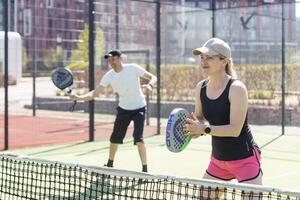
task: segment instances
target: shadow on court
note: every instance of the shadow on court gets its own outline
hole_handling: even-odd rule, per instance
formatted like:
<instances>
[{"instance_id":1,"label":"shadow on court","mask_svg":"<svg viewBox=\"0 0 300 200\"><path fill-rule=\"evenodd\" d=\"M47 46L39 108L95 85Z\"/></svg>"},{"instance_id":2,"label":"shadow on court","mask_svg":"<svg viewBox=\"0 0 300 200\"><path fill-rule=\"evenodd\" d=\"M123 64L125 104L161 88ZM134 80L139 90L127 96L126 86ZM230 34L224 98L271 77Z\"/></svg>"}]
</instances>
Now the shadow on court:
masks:
<instances>
[{"instance_id":1,"label":"shadow on court","mask_svg":"<svg viewBox=\"0 0 300 200\"><path fill-rule=\"evenodd\" d=\"M279 137L280 133L280 126L252 126L254 137L259 146L263 146L262 151L262 168L264 176L263 179L264 185L296 190L300 190L300 136L296 134L284 135ZM179 153L173 153L167 150L165 143L165 135L152 135L148 133L145 138L145 142L147 149L147 155L149 172L155 174L163 174L167 175L191 178L201 178L206 169L209 162L211 149L211 139L208 135L192 140L185 150ZM109 141L107 140L92 142L86 142L66 144L13 150L9 153L29 155L48 159L81 164L98 166L102 166L107 162ZM118 169L123 169L135 171L141 171L141 166L136 146L133 145L131 134L128 134L129 137L125 140L123 145L120 145L114 163L114 167ZM272 134L269 133L272 129Z\"/></svg>"},{"instance_id":2,"label":"shadow on court","mask_svg":"<svg viewBox=\"0 0 300 200\"><path fill-rule=\"evenodd\" d=\"M72 143L70 142L89 141L89 124L88 120L72 119L64 119L60 118L40 116L34 116L36 117L21 115L9 115L9 149L23 148L30 147L48 145ZM113 127L113 121L96 121L95 124L95 140L108 140L112 131ZM156 134L156 126L145 126L145 136L153 135ZM4 117L3 114L0 118L0 130L4 130ZM127 136L131 136L133 131L133 127L131 123L128 129ZM3 134L1 134L0 138L2 142L0 144L0 149L4 148L3 140L4 141Z\"/></svg>"}]
</instances>

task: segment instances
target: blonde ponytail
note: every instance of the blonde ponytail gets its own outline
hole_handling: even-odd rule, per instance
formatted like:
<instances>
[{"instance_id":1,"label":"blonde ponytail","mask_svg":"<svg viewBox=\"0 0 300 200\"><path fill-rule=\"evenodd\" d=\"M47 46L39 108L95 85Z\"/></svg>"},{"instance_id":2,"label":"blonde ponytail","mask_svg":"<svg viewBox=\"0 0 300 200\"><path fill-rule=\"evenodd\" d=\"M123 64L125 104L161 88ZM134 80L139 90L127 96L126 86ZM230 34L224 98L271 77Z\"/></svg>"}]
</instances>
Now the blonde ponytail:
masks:
<instances>
[{"instance_id":1,"label":"blonde ponytail","mask_svg":"<svg viewBox=\"0 0 300 200\"><path fill-rule=\"evenodd\" d=\"M236 79L237 78L237 74L233 67L233 64L232 59L227 59L229 60L225 67L225 72L232 77Z\"/></svg>"}]
</instances>

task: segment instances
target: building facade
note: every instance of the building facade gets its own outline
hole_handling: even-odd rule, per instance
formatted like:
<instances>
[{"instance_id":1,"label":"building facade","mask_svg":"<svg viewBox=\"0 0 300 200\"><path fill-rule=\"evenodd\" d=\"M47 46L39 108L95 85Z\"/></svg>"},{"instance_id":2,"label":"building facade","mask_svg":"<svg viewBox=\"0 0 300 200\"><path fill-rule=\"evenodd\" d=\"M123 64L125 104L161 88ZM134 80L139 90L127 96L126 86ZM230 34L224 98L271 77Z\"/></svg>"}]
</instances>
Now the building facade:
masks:
<instances>
[{"instance_id":1,"label":"building facade","mask_svg":"<svg viewBox=\"0 0 300 200\"><path fill-rule=\"evenodd\" d=\"M285 19L285 34L286 48L296 49L295 0L284 3L284 17L282 17L282 7L281 0L171 0L161 0L161 13L160 17L161 31L161 43L162 63L194 63L190 51L214 35L228 41L232 47L234 60L238 63L281 63L282 19ZM88 0L9 0L9 12L10 30L19 32L22 36L24 49L26 49L28 61L33 60L42 66L49 49L55 49L59 44L64 50L64 59L68 60L72 52L80 42L79 36L88 20ZM154 58L156 47L157 30L156 25L156 4L151 1L114 0L95 0L95 26L102 29L105 36L106 50L115 48L128 49L150 49ZM0 12L4 11L1 3ZM3 18L0 18L0 23L3 23Z\"/></svg>"}]
</instances>

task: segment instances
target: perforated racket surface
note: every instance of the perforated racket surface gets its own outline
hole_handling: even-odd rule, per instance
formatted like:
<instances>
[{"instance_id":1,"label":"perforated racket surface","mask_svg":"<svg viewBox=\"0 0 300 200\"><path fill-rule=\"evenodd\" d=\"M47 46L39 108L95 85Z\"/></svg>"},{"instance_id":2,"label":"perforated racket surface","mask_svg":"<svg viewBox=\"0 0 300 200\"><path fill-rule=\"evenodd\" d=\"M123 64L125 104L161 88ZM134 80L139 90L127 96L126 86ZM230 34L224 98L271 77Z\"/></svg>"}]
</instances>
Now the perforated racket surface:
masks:
<instances>
[{"instance_id":1,"label":"perforated racket surface","mask_svg":"<svg viewBox=\"0 0 300 200\"><path fill-rule=\"evenodd\" d=\"M173 152L180 152L184 149L185 149L191 139L191 136L185 135L183 129L183 127L185 123L186 118L190 116L189 112L186 109L182 108L176 108L170 113L166 129L166 145L169 150Z\"/></svg>"},{"instance_id":2,"label":"perforated racket surface","mask_svg":"<svg viewBox=\"0 0 300 200\"><path fill-rule=\"evenodd\" d=\"M69 87L73 84L73 77L72 73L69 69L61 67L57 68L52 72L52 81L55 86L60 89L63 90Z\"/></svg>"},{"instance_id":3,"label":"perforated racket surface","mask_svg":"<svg viewBox=\"0 0 300 200\"><path fill-rule=\"evenodd\" d=\"M71 71L67 68L59 67L60 68L56 68L52 73L52 81L55 86L61 90L67 89L67 93L70 94L72 90L68 87L71 87L73 83L73 75ZM72 111L73 111L77 102L75 100L72 106L71 106L69 110Z\"/></svg>"}]
</instances>

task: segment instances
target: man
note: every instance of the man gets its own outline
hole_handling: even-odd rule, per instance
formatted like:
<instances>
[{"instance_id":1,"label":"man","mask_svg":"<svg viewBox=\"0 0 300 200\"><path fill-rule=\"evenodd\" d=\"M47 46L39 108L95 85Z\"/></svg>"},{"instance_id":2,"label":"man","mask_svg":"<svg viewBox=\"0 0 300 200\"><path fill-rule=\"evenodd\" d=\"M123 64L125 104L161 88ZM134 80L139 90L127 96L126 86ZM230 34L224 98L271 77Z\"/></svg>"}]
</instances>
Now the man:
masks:
<instances>
[{"instance_id":1,"label":"man","mask_svg":"<svg viewBox=\"0 0 300 200\"><path fill-rule=\"evenodd\" d=\"M93 91L83 95L72 95L69 97L73 100L82 100L87 101L92 100L99 95L102 88L111 85L113 89L119 96L119 103L117 109L117 115L114 123L114 127L110 139L109 159L106 165L108 167L113 167L114 158L119 144L122 144L128 127L132 120L134 123L134 130L133 134L134 140L134 145L137 145L138 150L142 166L142 171L147 173L147 163L146 150L143 139L143 134L145 115L146 102L144 94L148 94L152 91L153 87L157 80L157 77L148 72L137 64L122 64L122 53L118 50L112 50L103 57L108 60L108 63L112 69L103 76L100 82ZM148 84L140 85L140 78L149 80Z\"/></svg>"}]
</instances>

